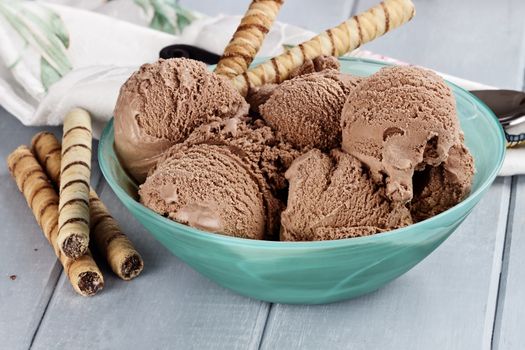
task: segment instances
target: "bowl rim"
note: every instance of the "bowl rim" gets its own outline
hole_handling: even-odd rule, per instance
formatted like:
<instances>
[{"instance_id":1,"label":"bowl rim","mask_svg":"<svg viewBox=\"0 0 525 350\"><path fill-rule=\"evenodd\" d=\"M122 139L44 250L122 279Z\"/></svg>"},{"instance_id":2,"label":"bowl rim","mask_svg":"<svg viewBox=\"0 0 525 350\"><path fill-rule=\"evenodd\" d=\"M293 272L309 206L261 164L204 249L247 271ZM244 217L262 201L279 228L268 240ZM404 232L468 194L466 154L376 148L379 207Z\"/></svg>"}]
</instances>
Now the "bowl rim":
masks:
<instances>
[{"instance_id":1,"label":"bowl rim","mask_svg":"<svg viewBox=\"0 0 525 350\"><path fill-rule=\"evenodd\" d=\"M200 230L177 222L164 217L143 205L132 197L118 185L113 183L113 178L107 164L102 160L106 159L102 151L109 146L113 149L113 145L105 145L110 140L114 141L113 126L114 118L111 118L104 128L100 138L100 143L98 149L98 162L103 175L111 188L119 198L125 198L134 209L146 216L150 216L173 229L167 234L181 234L208 241L216 241L216 243L247 246L252 246L257 248L286 249L327 248L341 247L359 244L371 243L396 236L401 237L405 234L436 221L453 211L458 211L467 206L473 201L477 200L493 182L502 166L505 153L505 133L495 114L478 98L468 91L449 81L445 80L448 85L454 88L475 102L482 112L490 116L489 120L498 132L500 140L500 148L498 152L498 163L482 184L464 200L445 211L428 219L400 228L367 236L348 238L335 240L313 241L298 241L300 242L258 240L229 236ZM340 61L354 61L377 65L383 67L396 65L389 63L371 59L352 57L339 57Z\"/></svg>"}]
</instances>

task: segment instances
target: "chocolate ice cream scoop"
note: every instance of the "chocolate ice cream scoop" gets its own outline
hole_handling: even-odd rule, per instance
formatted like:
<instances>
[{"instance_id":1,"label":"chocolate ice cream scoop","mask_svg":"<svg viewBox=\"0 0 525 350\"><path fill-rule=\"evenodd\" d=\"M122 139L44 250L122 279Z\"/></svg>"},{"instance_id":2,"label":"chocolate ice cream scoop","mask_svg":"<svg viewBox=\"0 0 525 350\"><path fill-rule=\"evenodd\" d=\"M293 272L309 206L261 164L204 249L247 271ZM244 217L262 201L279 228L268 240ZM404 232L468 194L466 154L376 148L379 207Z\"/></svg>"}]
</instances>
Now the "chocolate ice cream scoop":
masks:
<instances>
[{"instance_id":1,"label":"chocolate ice cream scoop","mask_svg":"<svg viewBox=\"0 0 525 350\"><path fill-rule=\"evenodd\" d=\"M371 179L359 160L339 150L333 150L328 156L315 148L295 160L291 167L285 174L290 183L289 196L286 210L281 214L281 240L290 241L304 241L338 239L369 235L404 226L412 223L410 213L404 204L390 202L385 196L385 187L376 185Z\"/></svg>"},{"instance_id":2,"label":"chocolate ice cream scoop","mask_svg":"<svg viewBox=\"0 0 525 350\"><path fill-rule=\"evenodd\" d=\"M211 120L247 114L248 106L244 99L226 79L208 71L205 64L189 59L177 58L165 60L161 59L153 64L145 64L129 78L121 88L115 109L115 142L116 150L124 168L139 182L144 181L146 174L162 152L175 143L183 141L196 127Z\"/></svg>"},{"instance_id":3,"label":"chocolate ice cream scoop","mask_svg":"<svg viewBox=\"0 0 525 350\"><path fill-rule=\"evenodd\" d=\"M413 195L412 178L415 170L420 170L428 166L437 166L446 160L452 146L459 143L459 125L454 97L451 90L439 76L431 71L419 68L398 66L384 68L361 83L350 93L343 109L341 118L342 132L342 148L363 162L370 170L373 179L378 183L386 182L386 196L392 200L405 203L411 200Z\"/></svg>"},{"instance_id":4,"label":"chocolate ice cream scoop","mask_svg":"<svg viewBox=\"0 0 525 350\"><path fill-rule=\"evenodd\" d=\"M337 58L333 56L322 55L313 59L306 59L302 65L296 69L291 72L289 78L290 79L303 75L316 72L320 72L326 70L331 69L339 71L340 67L340 64Z\"/></svg>"},{"instance_id":5,"label":"chocolate ice cream scoop","mask_svg":"<svg viewBox=\"0 0 525 350\"><path fill-rule=\"evenodd\" d=\"M308 59L299 67L290 73L289 79L291 79L303 75L326 70L340 70L340 65L337 57L322 55L313 59ZM279 85L280 84L271 83L258 87L254 87L250 89L246 97L246 99L250 105L250 108L253 113L259 113L259 106L266 102Z\"/></svg>"},{"instance_id":6,"label":"chocolate ice cream scoop","mask_svg":"<svg viewBox=\"0 0 525 350\"><path fill-rule=\"evenodd\" d=\"M473 158L467 148L462 143L454 145L450 150L446 161L436 167L428 166L423 171L417 171L414 176L414 197L410 204L410 208L414 222L417 222L432 217L452 207L462 201L470 192L475 171Z\"/></svg>"},{"instance_id":7,"label":"chocolate ice cream scoop","mask_svg":"<svg viewBox=\"0 0 525 350\"><path fill-rule=\"evenodd\" d=\"M140 200L143 204L158 213L181 223L204 230L232 236L255 239L262 239L268 229L267 224L267 210L268 204L258 181L248 166L236 155L236 151L226 146L201 144L182 149L178 152L173 152L169 158L160 162L157 167L141 186L139 190Z\"/></svg>"},{"instance_id":8,"label":"chocolate ice cream scoop","mask_svg":"<svg viewBox=\"0 0 525 350\"><path fill-rule=\"evenodd\" d=\"M231 145L231 149L236 149L237 156L244 160L255 172L263 177L266 184L274 195L285 200L285 192L288 185L283 173L289 168L295 158L299 156L300 152L289 144L277 138L274 131L261 120L255 120L249 117L241 118L233 117L204 124L194 130L183 143L175 145L163 153L158 162L171 158L173 153L178 153L180 149L199 144Z\"/></svg>"},{"instance_id":9,"label":"chocolate ice cream scoop","mask_svg":"<svg viewBox=\"0 0 525 350\"><path fill-rule=\"evenodd\" d=\"M249 169L252 176L257 182L265 200L265 206L267 213L267 234L270 239L277 234L280 220L279 216L287 197L288 183L284 177L284 172L301 153L288 144L277 139L274 132L260 120L254 120L250 118L238 118L234 117L202 125L194 130L184 142L173 146L163 153L159 160L160 165L174 156L196 145L204 144L225 147L241 161L245 167ZM200 186L201 184L197 182L193 186ZM155 172L155 166L151 172Z\"/></svg>"},{"instance_id":10,"label":"chocolate ice cream scoop","mask_svg":"<svg viewBox=\"0 0 525 350\"><path fill-rule=\"evenodd\" d=\"M347 96L357 85L359 78L342 74L336 70L329 69L323 71L302 75L284 82L277 86L265 103L259 106L259 110L262 117L282 138L296 147L305 149L316 148L327 150L339 146L341 138L340 115Z\"/></svg>"}]
</instances>

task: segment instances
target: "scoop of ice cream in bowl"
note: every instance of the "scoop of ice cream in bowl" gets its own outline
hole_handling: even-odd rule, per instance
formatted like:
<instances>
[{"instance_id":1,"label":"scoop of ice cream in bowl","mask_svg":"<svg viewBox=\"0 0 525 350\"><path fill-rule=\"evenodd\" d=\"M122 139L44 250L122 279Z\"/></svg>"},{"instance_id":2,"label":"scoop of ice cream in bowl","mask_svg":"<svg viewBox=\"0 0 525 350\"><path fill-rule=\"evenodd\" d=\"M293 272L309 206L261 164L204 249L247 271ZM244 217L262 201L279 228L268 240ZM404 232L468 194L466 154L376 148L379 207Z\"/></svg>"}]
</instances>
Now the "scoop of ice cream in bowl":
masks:
<instances>
[{"instance_id":1,"label":"scoop of ice cream in bowl","mask_svg":"<svg viewBox=\"0 0 525 350\"><path fill-rule=\"evenodd\" d=\"M115 148L114 121L107 125L99 143L99 161L104 176L118 197L140 223L163 245L197 271L219 284L243 295L266 301L285 303L326 303L352 298L376 290L409 270L433 251L461 224L493 182L502 163L505 148L503 132L491 111L468 92L431 74L426 78L415 68L385 68L384 64L363 59L341 58L339 72L307 71L289 81L262 89L257 99L257 117L241 116L246 107L224 81L209 75L204 82L212 82L215 99L192 97L190 102L199 107L187 111L204 121L197 124L193 120L177 121L177 113L165 113L165 124L149 125L141 130L154 130L161 136L151 141L162 150L139 183L129 175L131 167L121 164ZM180 104L189 102L177 92L161 90L152 99L167 94L176 98L177 111L185 111ZM137 108L129 113L133 118L147 106L140 94ZM183 132L172 138L165 128L183 126ZM199 89L190 75L189 94ZM132 145L150 151L138 142ZM141 167L141 178L146 171Z\"/></svg>"}]
</instances>

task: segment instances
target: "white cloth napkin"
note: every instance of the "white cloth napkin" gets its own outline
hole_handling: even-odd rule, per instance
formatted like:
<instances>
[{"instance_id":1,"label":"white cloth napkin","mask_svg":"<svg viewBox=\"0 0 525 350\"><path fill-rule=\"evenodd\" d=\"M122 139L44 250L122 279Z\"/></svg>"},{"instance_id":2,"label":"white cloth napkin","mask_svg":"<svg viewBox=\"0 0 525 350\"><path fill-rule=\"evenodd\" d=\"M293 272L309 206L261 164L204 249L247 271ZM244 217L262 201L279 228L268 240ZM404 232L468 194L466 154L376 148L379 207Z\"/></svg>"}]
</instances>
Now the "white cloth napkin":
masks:
<instances>
[{"instance_id":1,"label":"white cloth napkin","mask_svg":"<svg viewBox=\"0 0 525 350\"><path fill-rule=\"evenodd\" d=\"M141 63L155 61L162 47L178 43L195 45L216 53L222 52L239 22L241 17L221 15L211 18L186 11L169 0L155 0L155 7L147 1L114 0L110 2L74 0L54 0L58 2L95 10L89 11L74 7L31 1L0 1L0 104L25 125L59 125L67 111L75 106L89 110L93 117L94 135L99 135L103 126L111 117L120 86ZM295 45L313 36L312 32L288 24L276 23L268 34L259 56L274 56L282 52L286 45ZM501 175L525 174L525 148L508 150ZM445 78L467 89L488 89L492 87L442 74ZM398 61L363 50L357 50L350 55L403 64Z\"/></svg>"}]
</instances>

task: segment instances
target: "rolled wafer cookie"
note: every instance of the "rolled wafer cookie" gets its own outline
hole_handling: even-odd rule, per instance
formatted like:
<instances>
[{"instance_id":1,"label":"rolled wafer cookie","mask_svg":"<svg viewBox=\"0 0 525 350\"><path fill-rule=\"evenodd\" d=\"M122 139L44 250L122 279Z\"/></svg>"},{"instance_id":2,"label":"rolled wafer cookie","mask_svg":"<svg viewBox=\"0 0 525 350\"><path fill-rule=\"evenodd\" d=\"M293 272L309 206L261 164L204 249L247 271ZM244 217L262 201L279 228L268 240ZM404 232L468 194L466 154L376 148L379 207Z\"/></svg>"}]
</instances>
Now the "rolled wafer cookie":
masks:
<instances>
[{"instance_id":1,"label":"rolled wafer cookie","mask_svg":"<svg viewBox=\"0 0 525 350\"><path fill-rule=\"evenodd\" d=\"M59 198L56 191L52 186L42 168L28 147L24 146L20 146L9 155L7 161L9 170L16 182L18 187L23 194L46 238L54 250L56 255L60 261L69 280L76 292L84 296L90 296L95 294L103 288L104 284L103 276L88 250L86 254L74 260L69 258L63 254L57 244L58 228L58 208Z\"/></svg>"},{"instance_id":2,"label":"rolled wafer cookie","mask_svg":"<svg viewBox=\"0 0 525 350\"><path fill-rule=\"evenodd\" d=\"M97 248L107 260L113 272L123 280L129 280L139 275L143 268L144 264L142 258L126 235L121 230L117 222L111 215L106 207L99 198L95 191L91 188L89 195L90 213L90 238L94 241ZM46 132L40 132L34 136L31 143L33 151L41 165L43 166L49 177L57 186L60 180L61 146L58 140L52 133Z\"/></svg>"},{"instance_id":3,"label":"rolled wafer cookie","mask_svg":"<svg viewBox=\"0 0 525 350\"><path fill-rule=\"evenodd\" d=\"M77 108L68 113L64 121L63 145L61 153L61 159L59 202L59 225L58 244L63 254L70 258L75 259L84 255L88 248L89 242L89 202L91 151L92 136L90 115L85 111Z\"/></svg>"},{"instance_id":4,"label":"rolled wafer cookie","mask_svg":"<svg viewBox=\"0 0 525 350\"><path fill-rule=\"evenodd\" d=\"M92 190L89 199L92 236L98 249L106 258L112 270L123 280L130 280L138 276L143 269L144 265L141 255L137 252L132 243L128 238L121 230L115 219L110 215L108 210L104 204L98 197L96 193Z\"/></svg>"},{"instance_id":5,"label":"rolled wafer cookie","mask_svg":"<svg viewBox=\"0 0 525 350\"><path fill-rule=\"evenodd\" d=\"M51 180L55 184L57 188L59 188L61 157L61 152L62 148L60 143L56 137L50 132L44 132L46 131L35 134L31 141L31 150Z\"/></svg>"},{"instance_id":6,"label":"rolled wafer cookie","mask_svg":"<svg viewBox=\"0 0 525 350\"><path fill-rule=\"evenodd\" d=\"M245 72L258 52L266 35L269 31L284 1L285 0L252 0L251 4L242 19L237 29L229 43L225 49L223 54L215 69L215 73L231 78Z\"/></svg>"},{"instance_id":7,"label":"rolled wafer cookie","mask_svg":"<svg viewBox=\"0 0 525 350\"><path fill-rule=\"evenodd\" d=\"M378 5L345 21L336 27L327 30L322 33L274 58L253 68L242 74L232 78L232 82L239 92L245 96L249 88L269 83L279 83L287 78L292 71L302 65L304 61L322 55L340 56L370 41L407 22L415 16L415 8L411 0L385 0Z\"/></svg>"}]
</instances>

